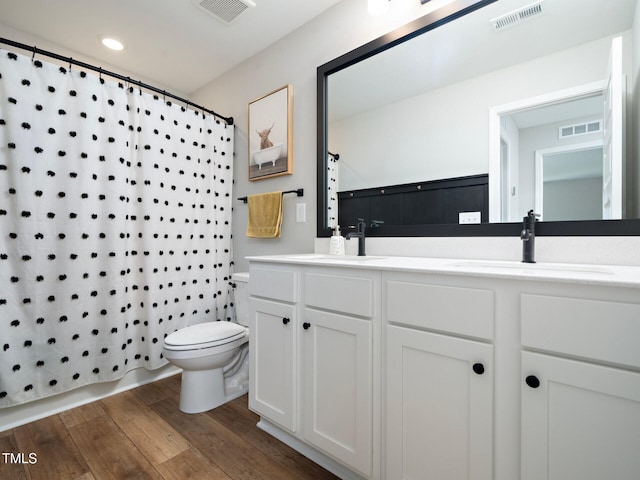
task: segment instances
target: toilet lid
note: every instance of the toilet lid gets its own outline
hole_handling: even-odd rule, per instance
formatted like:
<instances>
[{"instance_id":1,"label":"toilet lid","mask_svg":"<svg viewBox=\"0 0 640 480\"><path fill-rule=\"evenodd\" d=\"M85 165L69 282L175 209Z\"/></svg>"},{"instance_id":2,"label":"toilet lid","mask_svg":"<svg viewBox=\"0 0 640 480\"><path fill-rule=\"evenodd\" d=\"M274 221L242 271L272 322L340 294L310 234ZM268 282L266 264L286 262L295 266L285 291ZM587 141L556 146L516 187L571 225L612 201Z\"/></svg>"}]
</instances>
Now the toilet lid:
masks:
<instances>
[{"instance_id":1,"label":"toilet lid","mask_svg":"<svg viewBox=\"0 0 640 480\"><path fill-rule=\"evenodd\" d=\"M235 323L224 321L217 321L198 324L177 330L166 337L164 342L167 347L182 348L186 347L195 349L198 348L207 348L228 343L246 335L247 328Z\"/></svg>"}]
</instances>

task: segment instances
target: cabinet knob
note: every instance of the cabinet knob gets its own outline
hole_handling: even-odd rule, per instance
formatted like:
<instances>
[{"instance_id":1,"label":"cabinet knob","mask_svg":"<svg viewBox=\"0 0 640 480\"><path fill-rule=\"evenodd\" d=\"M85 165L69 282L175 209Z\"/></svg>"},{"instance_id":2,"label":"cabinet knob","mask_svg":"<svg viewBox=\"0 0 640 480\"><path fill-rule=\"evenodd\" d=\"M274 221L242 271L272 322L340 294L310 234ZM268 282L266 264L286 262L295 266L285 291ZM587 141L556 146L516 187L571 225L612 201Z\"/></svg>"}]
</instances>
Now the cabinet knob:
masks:
<instances>
[{"instance_id":1,"label":"cabinet knob","mask_svg":"<svg viewBox=\"0 0 640 480\"><path fill-rule=\"evenodd\" d=\"M304 322L303 324L303 328L306 330L310 328L311 324L308 322Z\"/></svg>"},{"instance_id":2,"label":"cabinet knob","mask_svg":"<svg viewBox=\"0 0 640 480\"><path fill-rule=\"evenodd\" d=\"M481 375L485 372L485 368L483 364L481 363L474 363L472 367L473 370L476 374Z\"/></svg>"},{"instance_id":3,"label":"cabinet knob","mask_svg":"<svg viewBox=\"0 0 640 480\"><path fill-rule=\"evenodd\" d=\"M540 385L540 381L536 376L532 375L526 377L525 382L530 388L538 388Z\"/></svg>"},{"instance_id":4,"label":"cabinet knob","mask_svg":"<svg viewBox=\"0 0 640 480\"><path fill-rule=\"evenodd\" d=\"M286 318L286 317L282 319L283 324L286 325L290 322L290 318Z\"/></svg>"}]
</instances>

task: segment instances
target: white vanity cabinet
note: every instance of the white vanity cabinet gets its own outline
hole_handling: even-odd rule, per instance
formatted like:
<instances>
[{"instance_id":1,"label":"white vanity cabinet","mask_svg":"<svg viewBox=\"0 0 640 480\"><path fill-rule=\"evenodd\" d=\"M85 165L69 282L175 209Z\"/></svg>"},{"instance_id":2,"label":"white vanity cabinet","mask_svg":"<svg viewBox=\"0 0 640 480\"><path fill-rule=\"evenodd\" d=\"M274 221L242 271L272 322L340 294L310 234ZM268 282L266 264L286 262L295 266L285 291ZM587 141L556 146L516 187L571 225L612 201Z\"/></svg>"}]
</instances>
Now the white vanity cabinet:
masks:
<instances>
[{"instance_id":1,"label":"white vanity cabinet","mask_svg":"<svg viewBox=\"0 0 640 480\"><path fill-rule=\"evenodd\" d=\"M386 304L387 365L386 376L386 479L420 478L489 480L493 478L493 345L493 294L491 290L438 285L426 282L419 276L383 276Z\"/></svg>"},{"instance_id":2,"label":"white vanity cabinet","mask_svg":"<svg viewBox=\"0 0 640 480\"><path fill-rule=\"evenodd\" d=\"M303 374L304 390L304 437L307 441L356 470L366 477L370 476L372 468L372 336L370 321L331 313L305 309L304 320L308 328L303 332L304 358Z\"/></svg>"},{"instance_id":3,"label":"white vanity cabinet","mask_svg":"<svg viewBox=\"0 0 640 480\"><path fill-rule=\"evenodd\" d=\"M285 429L297 439L355 472L351 478L379 478L379 469L373 466L374 438L374 361L373 356L374 320L379 310L374 304L374 298L379 298L379 273L344 269L282 267L278 265L252 265L250 272L251 314L249 406L264 419ZM255 277L261 278L265 289L255 285ZM336 471L347 478L347 468ZM292 292L285 295L283 284ZM292 438L280 438L290 442Z\"/></svg>"},{"instance_id":4,"label":"white vanity cabinet","mask_svg":"<svg viewBox=\"0 0 640 480\"><path fill-rule=\"evenodd\" d=\"M373 412L373 317L377 315L374 299L379 290L378 274L365 271L329 270L306 270L304 277L303 349L304 417L304 439L368 478L372 475Z\"/></svg>"},{"instance_id":5,"label":"white vanity cabinet","mask_svg":"<svg viewBox=\"0 0 640 480\"><path fill-rule=\"evenodd\" d=\"M640 473L640 304L540 295L522 294L521 298L522 312L522 429L521 434L522 480L580 479L589 480L612 478L619 480L638 480Z\"/></svg>"},{"instance_id":6,"label":"white vanity cabinet","mask_svg":"<svg viewBox=\"0 0 640 480\"><path fill-rule=\"evenodd\" d=\"M291 432L297 431L297 413L296 406L297 384L297 367L296 334L298 327L297 302L297 272L276 267L257 267L251 269L250 276L249 291L251 298L249 309L249 319L250 337L249 408Z\"/></svg>"},{"instance_id":7,"label":"white vanity cabinet","mask_svg":"<svg viewBox=\"0 0 640 480\"><path fill-rule=\"evenodd\" d=\"M314 254L310 255L251 258L250 407L261 415L261 427L345 480L393 480L410 479L465 480L640 480L640 267L551 265L522 265L518 262L481 262L420 258L338 258Z\"/></svg>"}]
</instances>

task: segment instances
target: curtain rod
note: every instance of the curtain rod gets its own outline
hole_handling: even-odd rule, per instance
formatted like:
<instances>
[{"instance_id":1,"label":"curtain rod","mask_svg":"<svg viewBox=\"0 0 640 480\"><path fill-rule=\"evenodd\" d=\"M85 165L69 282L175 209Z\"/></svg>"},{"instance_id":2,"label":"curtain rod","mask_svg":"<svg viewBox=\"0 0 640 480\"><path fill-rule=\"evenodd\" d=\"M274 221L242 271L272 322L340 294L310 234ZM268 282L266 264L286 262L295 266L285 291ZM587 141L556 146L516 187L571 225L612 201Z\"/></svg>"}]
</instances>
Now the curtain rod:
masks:
<instances>
[{"instance_id":1,"label":"curtain rod","mask_svg":"<svg viewBox=\"0 0 640 480\"><path fill-rule=\"evenodd\" d=\"M70 64L76 65L89 70L113 77L119 80L131 83L137 86L173 99L192 107L210 114L223 120L228 125L233 125L234 121L233 117L225 117L211 110L171 93L140 81L106 70L99 67L76 60L71 57L67 57L32 46L4 38L0 37L0 43L33 52L34 57L36 54L49 57L66 62Z\"/></svg>"}]
</instances>

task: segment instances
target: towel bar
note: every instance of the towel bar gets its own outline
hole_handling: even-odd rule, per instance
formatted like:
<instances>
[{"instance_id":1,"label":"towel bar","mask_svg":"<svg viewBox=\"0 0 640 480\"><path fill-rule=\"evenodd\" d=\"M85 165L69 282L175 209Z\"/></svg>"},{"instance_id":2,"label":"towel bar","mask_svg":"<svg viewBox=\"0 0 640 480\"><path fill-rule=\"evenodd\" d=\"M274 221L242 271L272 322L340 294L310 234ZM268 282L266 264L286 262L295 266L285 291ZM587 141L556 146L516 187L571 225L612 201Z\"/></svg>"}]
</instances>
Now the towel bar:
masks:
<instances>
[{"instance_id":1,"label":"towel bar","mask_svg":"<svg viewBox=\"0 0 640 480\"><path fill-rule=\"evenodd\" d=\"M283 194L296 193L298 197L299 197L303 196L304 192L304 188L298 188L300 189L284 191L282 192ZM246 203L248 202L248 198L249 197L246 196L242 197L238 197L238 200L243 201L241 202Z\"/></svg>"}]
</instances>

